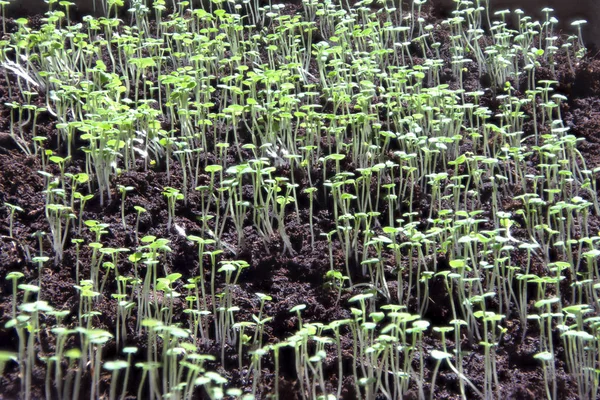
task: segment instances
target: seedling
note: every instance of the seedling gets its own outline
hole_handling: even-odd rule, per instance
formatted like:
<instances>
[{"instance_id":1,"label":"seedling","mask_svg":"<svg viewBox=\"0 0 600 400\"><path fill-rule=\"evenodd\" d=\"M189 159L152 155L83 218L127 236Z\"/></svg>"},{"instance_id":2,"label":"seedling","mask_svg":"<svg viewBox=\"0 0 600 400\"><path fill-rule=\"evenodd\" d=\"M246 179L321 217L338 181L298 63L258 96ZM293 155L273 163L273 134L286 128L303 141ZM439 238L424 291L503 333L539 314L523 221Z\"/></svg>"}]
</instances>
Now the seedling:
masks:
<instances>
[{"instance_id":1,"label":"seedling","mask_svg":"<svg viewBox=\"0 0 600 400\"><path fill-rule=\"evenodd\" d=\"M20 207L19 206L4 202L6 203L3 204L7 207L8 207L10 213L9 216L9 237L13 238L13 228L14 216L17 211L19 212L23 212L24 210Z\"/></svg>"},{"instance_id":2,"label":"seedling","mask_svg":"<svg viewBox=\"0 0 600 400\"><path fill-rule=\"evenodd\" d=\"M175 208L177 200L183 200L184 198L183 194L177 189L170 187L166 187L163 192L163 195L167 198L168 218L167 226L167 230L170 230L172 222L175 216Z\"/></svg>"}]
</instances>

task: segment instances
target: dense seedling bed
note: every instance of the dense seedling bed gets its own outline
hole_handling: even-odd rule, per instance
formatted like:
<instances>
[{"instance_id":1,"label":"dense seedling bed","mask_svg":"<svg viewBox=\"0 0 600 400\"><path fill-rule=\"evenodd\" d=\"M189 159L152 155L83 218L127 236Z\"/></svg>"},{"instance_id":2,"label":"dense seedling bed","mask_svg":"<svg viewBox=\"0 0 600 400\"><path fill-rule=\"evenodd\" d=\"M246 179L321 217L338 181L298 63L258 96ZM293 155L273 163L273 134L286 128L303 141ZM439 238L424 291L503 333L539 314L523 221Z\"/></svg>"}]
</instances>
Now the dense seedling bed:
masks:
<instances>
[{"instance_id":1,"label":"dense seedling bed","mask_svg":"<svg viewBox=\"0 0 600 400\"><path fill-rule=\"evenodd\" d=\"M600 67L580 35L557 35L551 15L537 23L522 15L518 26L507 26L508 16L462 2L453 17L443 19L418 0L406 7L310 0L268 5L259 1L229 2L213 1L202 10L159 2L121 14L113 1L108 18L76 17L56 10L43 18L5 20L0 79L0 326L0 398L123 398L158 399L241 397L263 399L440 399L511 398L592 399L598 396L600 348L599 282L600 231L597 183L600 164Z\"/></svg>"}]
</instances>

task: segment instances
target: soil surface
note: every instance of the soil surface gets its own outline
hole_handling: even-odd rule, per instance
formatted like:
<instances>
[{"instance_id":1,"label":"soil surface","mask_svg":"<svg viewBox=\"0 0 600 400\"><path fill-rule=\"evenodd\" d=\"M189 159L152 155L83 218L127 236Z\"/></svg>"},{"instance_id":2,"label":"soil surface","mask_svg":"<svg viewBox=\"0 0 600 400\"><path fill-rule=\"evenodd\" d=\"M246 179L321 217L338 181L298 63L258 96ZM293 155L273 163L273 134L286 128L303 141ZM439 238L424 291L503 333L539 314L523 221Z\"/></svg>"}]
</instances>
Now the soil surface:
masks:
<instances>
[{"instance_id":1,"label":"soil surface","mask_svg":"<svg viewBox=\"0 0 600 400\"><path fill-rule=\"evenodd\" d=\"M250 322L260 307L256 292L269 294L273 299L265 305L264 314L272 319L266 328L264 343L276 343L293 335L297 331L299 320L288 310L299 304L307 304L301 315L304 322L327 322L351 317L347 300L361 291L344 289L340 297L323 279L330 267L328 241L319 234L330 232L334 226L331 202L319 189L313 208L315 243L311 247L308 196L299 194L299 214L289 207L285 226L294 251L284 251L285 243L275 236L266 246L260 236L249 225L245 230L245 242L222 257L248 261L249 267L242 274L235 291L236 302L241 307L236 319ZM132 186L125 199L128 231L121 229L121 196L115 191L110 202L101 206L97 195L87 205L84 219L100 221L109 225L103 240L105 247L121 248L136 246L131 227L136 225L136 205L142 205L147 211L139 220L140 236L150 235L169 239L171 250L165 262L170 273L180 273L185 277L199 276L197 247L182 235L182 231L191 234L201 231L199 195L192 191L187 205L177 204L175 226L167 230L168 212L162 188L168 186L181 187L179 163L173 162L169 178L163 164L146 171L141 164L136 170L120 175L112 185ZM39 243L35 233L49 231L44 211L45 200L43 179L38 172L43 168L38 157L26 157L9 135L11 121L9 107L0 106L0 203L18 204L24 211L14 215L13 238L9 237L9 210L0 206L0 327L4 326L11 314L12 300L11 282L2 278L12 271L22 271L27 282L37 282L38 270L31 257L39 254ZM589 169L600 167L600 60L591 52L587 58L576 65L573 73L565 62L559 62L555 76L559 81L555 91L569 97L562 105L563 118L575 136L586 139L578 145ZM522 332L516 315L509 315L505 323L507 330L497 351L497 368L500 393L507 399L544 399L543 372L534 356L538 349L539 333L532 323L526 332ZM63 260L57 265L48 262L41 272L45 299L58 308L71 311L64 321L75 323L80 298L75 288L74 266L78 257L83 277L92 254L89 249L82 249L79 256L69 237ZM274 359L268 356L263 361L259 397L271 392L277 379L281 399L301 399L295 370L293 348L282 348L279 376L274 376ZM447 294L441 280L433 279L430 289L430 304L422 318L436 326L449 325L451 316ZM208 365L228 379L231 386L250 390L253 384L243 375L251 359L245 354L244 369L238 370L237 349L227 347L225 363L215 362ZM483 352L479 345L466 339L462 345L471 355L465 363L464 373L480 388L483 381ZM436 382L435 400L460 398L457 377L451 370L442 368ZM21 397L17 364L10 362L0 380L0 398L9 399ZM116 329L115 300L106 296L95 308L102 313L94 318L94 326L111 331ZM57 154L64 154L64 148L57 145L56 122L48 112L39 116L37 135L48 137L47 146ZM577 399L576 385L561 363L557 363L558 398ZM331 388L337 388L337 353L331 348L328 354L324 372ZM33 376L33 398L44 398L45 366L40 360ZM0 349L16 351L19 340L14 330L0 328ZM352 367L350 332L341 331L345 373L350 374ZM422 217L421 228L425 228L430 205L427 196L422 196L413 208ZM53 336L42 333L37 354L41 357L54 351ZM14 85L10 96L6 80L0 77L0 104L8 103L19 95ZM67 172L76 173L85 170L85 157L76 151ZM127 326L129 342L143 349L145 337L136 337L134 317ZM220 345L209 340L198 344L201 353L220 356ZM226 243L237 243L237 232L233 223L227 221L223 237ZM429 396L429 383L436 364L431 360L425 360L425 394ZM467 87L478 88L482 79L473 71L467 71L464 77ZM346 378L343 387L343 399L357 398L352 380ZM424 338L425 349L439 348L439 336L429 333ZM109 360L120 357L114 344L105 347L102 359ZM343 254L338 242L333 242L334 259L343 269ZM295 177L299 193L309 185L308 177L298 173ZM489 92L479 100L494 111L498 106ZM397 297L396 277L394 271L388 271L392 298ZM292 14L302 8L298 1L285 2L286 11ZM314 182L322 183L322 167L316 164L311 177ZM133 369L130 393L134 393L141 375ZM103 375L99 393L108 394L109 375ZM590 222L591 231L600 231L599 216L591 215ZM81 398L89 396L89 376L84 375ZM181 301L175 312L175 322L185 320ZM43 253L53 256L50 241L43 239ZM289 167L278 166L278 174L291 177ZM538 73L539 80L552 73L542 65ZM95 240L85 228L81 236L86 243ZM419 398L417 386L411 388L407 398ZM437 261L441 269L450 268L441 254ZM358 273L352 276L353 284L364 282L365 278ZM129 262L123 261L122 275L133 270ZM418 312L417 303L413 299L408 303L410 312ZM430 11L425 18L435 22L440 16ZM456 79L448 73L447 84L456 85ZM385 305L387 301L382 295L377 305ZM517 238L525 233L516 228L514 234ZM206 154L207 159L217 159L217 154ZM231 148L230 157L237 158L235 150ZM510 204L512 198L504 198L502 203ZM222 285L222 276L217 276L217 284ZM352 165L345 165L346 170L353 171ZM39 17L33 17L34 27ZM199 390L198 397L206 396ZM526 134L534 128L529 125Z\"/></svg>"}]
</instances>

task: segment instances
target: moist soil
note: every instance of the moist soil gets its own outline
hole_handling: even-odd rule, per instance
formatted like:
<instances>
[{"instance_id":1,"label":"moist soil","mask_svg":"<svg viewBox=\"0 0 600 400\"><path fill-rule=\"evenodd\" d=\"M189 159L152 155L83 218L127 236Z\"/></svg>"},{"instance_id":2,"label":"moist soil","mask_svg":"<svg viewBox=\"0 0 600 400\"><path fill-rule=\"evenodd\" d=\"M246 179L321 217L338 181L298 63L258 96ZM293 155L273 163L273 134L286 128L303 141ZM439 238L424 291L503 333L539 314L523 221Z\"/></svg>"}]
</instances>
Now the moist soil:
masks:
<instances>
[{"instance_id":1,"label":"moist soil","mask_svg":"<svg viewBox=\"0 0 600 400\"><path fill-rule=\"evenodd\" d=\"M328 242L319 234L330 232L334 227L332 203L320 189L314 204L315 242L311 247L309 220L309 200L301 191L308 186L308 177L296 172L295 180L299 185L299 215L290 207L285 226L295 254L283 251L284 245L279 237L273 237L267 245L249 225L245 230L245 242L225 256L249 262L235 289L236 302L241 309L236 318L241 321L251 321L259 306L256 292L269 294L273 299L265 305L264 315L272 318L265 331L264 343L276 343L292 336L298 329L298 319L288 310L299 304L307 304L302 316L304 322L328 322L351 317L347 300L360 291L344 289L339 300L336 291L326 285L324 277L329 269ZM105 245L115 248L136 246L131 228L136 222L135 205L142 205L147 211L139 221L139 234L169 239L172 251L167 257L169 272L180 272L185 277L197 276L199 272L196 247L177 228L167 229L168 214L162 188L166 186L181 187L179 165L174 161L169 179L163 164L145 171L142 164L134 171L123 173L111 185L133 186L125 201L128 231L121 229L121 197L114 191L111 201L101 206L97 195L90 201L84 213L84 220L96 220L109 224L108 233L103 239ZM10 109L0 106L0 201L18 205L26 211L15 214L13 232L14 239L9 237L9 211L0 206L0 278L12 271L22 271L29 283L38 279L38 268L29 259L40 251L35 232L49 230L44 211L45 199L43 178L36 172L42 169L39 158L25 156L10 136ZM545 66L539 67L538 77L559 80L555 92L567 95L568 101L561 103L563 119L577 137L585 139L578 146L590 170L600 165L600 60L591 53L571 70L566 62L558 62L555 75ZM543 372L534 356L538 350L539 333L532 323L524 333L515 315L508 315L505 324L507 330L497 351L499 391L506 399L533 399L545 397ZM62 262L55 266L48 262L41 272L44 298L57 308L71 311L65 322L75 324L79 305L77 292L74 288L76 251L72 244L68 244ZM263 375L258 395L262 399L271 392L277 378L281 398L292 400L300 398L292 348L282 348L279 376L274 376L274 360L270 356L263 360ZM434 278L430 291L430 305L422 317L434 326L448 326L451 316L447 295L442 282ZM208 366L229 380L231 387L251 389L251 383L244 375L250 361L245 354L243 370L238 369L237 348L227 348L225 363L215 362ZM175 224L189 234L200 231L198 195L191 190L188 205L177 204ZM479 345L464 338L463 348L472 352L465 364L465 374L480 388L483 382L483 353ZM449 370L441 368L433 399L454 399L460 397L458 377ZM17 365L11 362L0 379L0 397L6 399L20 398L20 381ZM116 326L115 301L106 296L94 308L102 313L94 318L94 327L114 331ZM48 148L64 156L64 148L57 145L56 121L48 114L41 114L37 130L38 135L49 137ZM577 387L559 360L557 366L558 398L577 399ZM10 281L0 279L0 327L4 326L11 314L12 290ZM330 348L324 370L331 389L337 387L337 354ZM44 387L45 369L41 360L33 375L33 398L45 398ZM15 330L0 328L0 348L16 352L18 340ZM352 367L351 334L346 331L342 338L344 368L350 377ZM422 217L420 228L426 229L429 207L428 196L421 196L413 207ZM6 80L0 77L0 105L18 98L18 89L13 85L11 98ZM53 336L42 333L37 353L40 357L53 351ZM144 337L136 336L134 316L128 326L128 344L144 348ZM200 353L213 354L219 359L220 345L211 341L198 343ZM76 173L84 170L85 158L76 151L67 172ZM475 71L468 70L464 77L467 88L478 89L482 80ZM352 378L346 377L342 393L344 400L357 398ZM237 243L237 233L233 224L228 221L224 234L224 243ZM435 364L428 359L425 363L425 395L429 397L429 385ZM424 338L425 350L439 348L439 337L429 332ZM119 358L116 346L108 344L103 351L103 360ZM82 248L80 275L85 276L91 253ZM495 111L498 105L488 91L480 102ZM334 262L343 269L343 254L334 241ZM140 378L133 369L128 393L135 393ZM310 175L319 188L322 177L322 168L317 165ZM102 377L99 393L108 394L109 374ZM390 270L388 278L392 298L396 295L395 276ZM592 231L600 231L599 216L591 215L590 222ZM286 3L286 11L292 14L301 8L297 1ZM180 302L174 320L186 321ZM438 260L438 269L450 268L442 254ZM418 390L414 386L405 398L418 398ZM87 243L94 240L85 228L81 236ZM85 390L88 376L84 376L81 399L90 395ZM50 243L44 239L44 254L52 255ZM290 170L282 165L278 175L289 176ZM409 311L418 312L414 298L409 304ZM356 273L352 282L361 283L366 279ZM446 83L458 85L449 71ZM503 198L505 209L510 207L513 198ZM440 17L431 11L426 17L433 21ZM39 16L31 18L33 27L40 22ZM207 160L215 160L218 155L206 153ZM353 171L353 165L343 165L346 170ZM525 235L517 228L513 236ZM531 133L533 128L530 123L525 134ZM198 389L199 399L207 395ZM237 157L232 145L231 159ZM388 301L380 297L378 306ZM253 196L249 187L245 194ZM40 96L40 106L46 101Z\"/></svg>"}]
</instances>

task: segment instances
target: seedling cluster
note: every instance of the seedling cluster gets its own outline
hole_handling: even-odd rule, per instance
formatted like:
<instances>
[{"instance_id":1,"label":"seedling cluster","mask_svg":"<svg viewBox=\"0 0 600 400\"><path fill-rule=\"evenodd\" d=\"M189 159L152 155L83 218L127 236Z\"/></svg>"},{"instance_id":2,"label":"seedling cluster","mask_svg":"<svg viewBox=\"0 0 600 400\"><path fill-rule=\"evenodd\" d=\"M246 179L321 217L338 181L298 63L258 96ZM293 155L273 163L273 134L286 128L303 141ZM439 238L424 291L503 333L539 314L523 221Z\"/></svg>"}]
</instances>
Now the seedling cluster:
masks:
<instances>
[{"instance_id":1,"label":"seedling cluster","mask_svg":"<svg viewBox=\"0 0 600 400\"><path fill-rule=\"evenodd\" d=\"M434 400L441 381L458 398L500 398L504 387L497 360L507 357L505 343L524 343L531 335L535 361L542 377L539 396L560 399L558 372L569 375L579 399L598 398L600 346L600 291L597 167L588 164L563 118L568 98L556 91L561 63L574 73L585 52L582 35L558 36L553 16L537 22L521 14L518 26L509 27L506 12L491 13L484 2L458 1L451 19L430 21L426 2L305 0L297 7L253 1L211 0L203 9L186 2L135 2L126 19L117 18L122 1L107 0L108 17L73 20L56 1L37 28L18 18L14 31L1 42L3 79L10 91L5 110L17 151L36 160L42 185L44 231L29 232L17 197L6 203L6 234L25 250L27 268L5 274L12 298L1 328L15 336L16 347L0 352L0 370L18 372L21 398L197 398L280 398L282 365L294 372L294 389L300 399L401 398L409 393ZM308 299L280 314L281 294L256 291L251 284L257 254L268 255L282 264L316 258L322 295L341 311L325 321ZM70 308L53 301L47 276L67 269L73 296ZM55 136L45 136L38 128L44 121L52 122ZM273 325L289 324L284 336L274 336ZM174 256L174 250L187 253L185 263Z\"/></svg>"}]
</instances>

